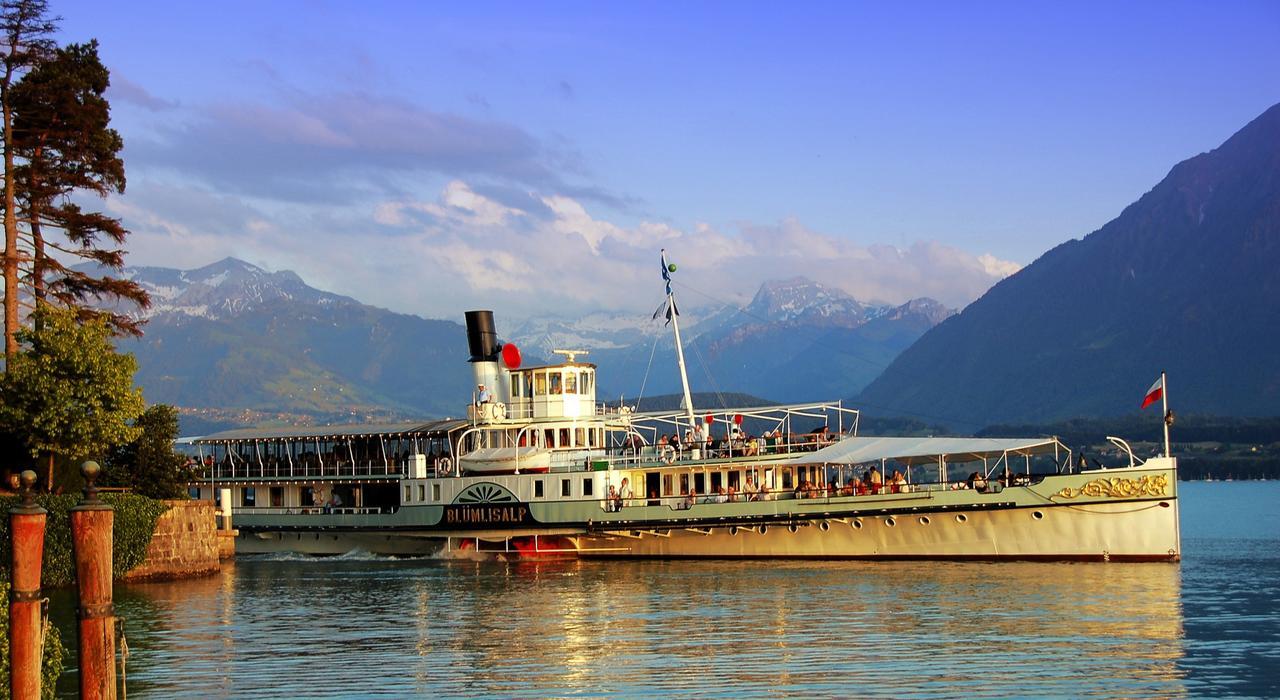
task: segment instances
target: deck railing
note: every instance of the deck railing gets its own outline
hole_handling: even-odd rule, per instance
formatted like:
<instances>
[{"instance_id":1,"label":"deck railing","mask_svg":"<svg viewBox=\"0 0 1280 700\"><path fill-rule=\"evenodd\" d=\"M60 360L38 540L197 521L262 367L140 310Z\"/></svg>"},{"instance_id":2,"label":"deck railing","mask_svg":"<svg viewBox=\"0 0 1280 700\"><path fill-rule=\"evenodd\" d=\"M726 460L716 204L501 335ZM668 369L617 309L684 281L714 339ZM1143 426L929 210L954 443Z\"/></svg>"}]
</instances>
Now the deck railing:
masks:
<instances>
[{"instance_id":1,"label":"deck railing","mask_svg":"<svg viewBox=\"0 0 1280 700\"><path fill-rule=\"evenodd\" d=\"M384 476L394 477L403 474L407 469L403 465L376 460L364 462L353 462L341 460L326 462L311 460L289 462L246 460L237 459L231 460L225 459L218 463L196 468L201 480L257 479L326 478Z\"/></svg>"}]
</instances>

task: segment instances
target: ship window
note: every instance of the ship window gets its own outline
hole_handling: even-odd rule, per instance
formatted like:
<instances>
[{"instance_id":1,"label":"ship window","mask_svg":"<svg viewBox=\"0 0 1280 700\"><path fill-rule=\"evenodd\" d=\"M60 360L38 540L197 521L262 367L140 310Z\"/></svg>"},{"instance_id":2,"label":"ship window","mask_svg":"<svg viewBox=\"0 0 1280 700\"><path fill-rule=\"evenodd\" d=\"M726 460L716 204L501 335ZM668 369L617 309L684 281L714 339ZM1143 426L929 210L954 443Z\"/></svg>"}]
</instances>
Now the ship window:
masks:
<instances>
[{"instance_id":1,"label":"ship window","mask_svg":"<svg viewBox=\"0 0 1280 700\"><path fill-rule=\"evenodd\" d=\"M740 472L736 471L733 471L728 473L728 483L729 487L735 489L735 491L741 490L740 479Z\"/></svg>"},{"instance_id":2,"label":"ship window","mask_svg":"<svg viewBox=\"0 0 1280 700\"><path fill-rule=\"evenodd\" d=\"M269 492L270 503L272 507L284 507L284 491L283 487L270 487Z\"/></svg>"},{"instance_id":3,"label":"ship window","mask_svg":"<svg viewBox=\"0 0 1280 700\"><path fill-rule=\"evenodd\" d=\"M563 393L562 382L562 374L559 372L555 372L550 375L550 393L554 395Z\"/></svg>"},{"instance_id":4,"label":"ship window","mask_svg":"<svg viewBox=\"0 0 1280 700\"><path fill-rule=\"evenodd\" d=\"M544 484L543 480L539 479L534 482L535 489L534 490L534 498L544 498Z\"/></svg>"},{"instance_id":5,"label":"ship window","mask_svg":"<svg viewBox=\"0 0 1280 700\"><path fill-rule=\"evenodd\" d=\"M564 390L566 394L577 394L577 373L572 371L565 374L565 386Z\"/></svg>"},{"instance_id":6,"label":"ship window","mask_svg":"<svg viewBox=\"0 0 1280 700\"><path fill-rule=\"evenodd\" d=\"M582 428L577 428L575 431L575 446L582 447L586 445L586 430Z\"/></svg>"},{"instance_id":7,"label":"ship window","mask_svg":"<svg viewBox=\"0 0 1280 700\"><path fill-rule=\"evenodd\" d=\"M242 506L252 507L256 505L256 491L254 487L245 487L242 492Z\"/></svg>"},{"instance_id":8,"label":"ship window","mask_svg":"<svg viewBox=\"0 0 1280 700\"><path fill-rule=\"evenodd\" d=\"M582 485L582 495L589 497L593 495L593 482L592 478L584 478Z\"/></svg>"},{"instance_id":9,"label":"ship window","mask_svg":"<svg viewBox=\"0 0 1280 700\"><path fill-rule=\"evenodd\" d=\"M570 444L570 429L566 428L559 429L559 440L558 447L568 447Z\"/></svg>"},{"instance_id":10,"label":"ship window","mask_svg":"<svg viewBox=\"0 0 1280 700\"><path fill-rule=\"evenodd\" d=\"M403 500L406 502L410 502L412 499L412 490L410 485L404 485L404 491Z\"/></svg>"},{"instance_id":11,"label":"ship window","mask_svg":"<svg viewBox=\"0 0 1280 700\"><path fill-rule=\"evenodd\" d=\"M539 396L546 395L547 391L546 382L546 374L541 372L535 374L534 395Z\"/></svg>"},{"instance_id":12,"label":"ship window","mask_svg":"<svg viewBox=\"0 0 1280 700\"><path fill-rule=\"evenodd\" d=\"M441 485L438 483L432 483L432 500L437 502L441 500Z\"/></svg>"},{"instance_id":13,"label":"ship window","mask_svg":"<svg viewBox=\"0 0 1280 700\"><path fill-rule=\"evenodd\" d=\"M667 496L674 495L673 490L673 479L671 474L665 474L663 477L662 495Z\"/></svg>"},{"instance_id":14,"label":"ship window","mask_svg":"<svg viewBox=\"0 0 1280 700\"><path fill-rule=\"evenodd\" d=\"M592 373L584 371L581 376L580 387L580 393L585 394L590 394L592 391Z\"/></svg>"},{"instance_id":15,"label":"ship window","mask_svg":"<svg viewBox=\"0 0 1280 700\"><path fill-rule=\"evenodd\" d=\"M426 500L426 484L419 484L417 489L418 493L418 497L417 499L420 503Z\"/></svg>"},{"instance_id":16,"label":"ship window","mask_svg":"<svg viewBox=\"0 0 1280 700\"><path fill-rule=\"evenodd\" d=\"M689 475L687 474L680 474L680 486L681 494L683 495L688 493Z\"/></svg>"},{"instance_id":17,"label":"ship window","mask_svg":"<svg viewBox=\"0 0 1280 700\"><path fill-rule=\"evenodd\" d=\"M523 375L516 374L511 376L512 388L512 397L518 397L522 396Z\"/></svg>"},{"instance_id":18,"label":"ship window","mask_svg":"<svg viewBox=\"0 0 1280 700\"><path fill-rule=\"evenodd\" d=\"M570 479L564 478L566 479L561 479L561 496L566 498L571 496L571 484Z\"/></svg>"},{"instance_id":19,"label":"ship window","mask_svg":"<svg viewBox=\"0 0 1280 700\"><path fill-rule=\"evenodd\" d=\"M704 473L696 473L694 476L694 487L697 492L704 495L708 493L705 487Z\"/></svg>"}]
</instances>

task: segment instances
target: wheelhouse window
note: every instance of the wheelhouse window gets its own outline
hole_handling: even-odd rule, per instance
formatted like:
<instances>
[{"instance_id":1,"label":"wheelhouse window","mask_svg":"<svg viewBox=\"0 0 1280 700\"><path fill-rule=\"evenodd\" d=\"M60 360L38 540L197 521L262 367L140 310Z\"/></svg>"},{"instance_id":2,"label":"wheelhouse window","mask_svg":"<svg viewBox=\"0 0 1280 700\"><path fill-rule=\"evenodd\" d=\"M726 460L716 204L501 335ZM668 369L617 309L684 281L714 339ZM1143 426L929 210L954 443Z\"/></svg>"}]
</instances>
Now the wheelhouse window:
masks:
<instances>
[{"instance_id":1,"label":"wheelhouse window","mask_svg":"<svg viewBox=\"0 0 1280 700\"><path fill-rule=\"evenodd\" d=\"M550 375L550 393L554 395L561 394L563 393L562 376L558 371Z\"/></svg>"},{"instance_id":2,"label":"wheelhouse window","mask_svg":"<svg viewBox=\"0 0 1280 700\"><path fill-rule=\"evenodd\" d=\"M569 394L577 394L577 373L573 371L569 371L564 376L565 385L564 389L564 393Z\"/></svg>"},{"instance_id":3,"label":"wheelhouse window","mask_svg":"<svg viewBox=\"0 0 1280 700\"><path fill-rule=\"evenodd\" d=\"M534 396L542 396L547 394L547 375L542 372L534 374Z\"/></svg>"}]
</instances>

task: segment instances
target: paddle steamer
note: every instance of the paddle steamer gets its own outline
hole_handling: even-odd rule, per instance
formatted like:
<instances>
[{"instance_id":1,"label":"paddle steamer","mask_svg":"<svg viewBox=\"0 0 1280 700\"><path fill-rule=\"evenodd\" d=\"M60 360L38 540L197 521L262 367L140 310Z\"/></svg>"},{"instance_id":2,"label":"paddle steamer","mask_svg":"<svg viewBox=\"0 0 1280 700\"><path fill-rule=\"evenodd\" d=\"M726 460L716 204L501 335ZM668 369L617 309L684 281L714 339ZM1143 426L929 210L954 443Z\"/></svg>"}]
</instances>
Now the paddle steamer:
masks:
<instances>
[{"instance_id":1,"label":"paddle steamer","mask_svg":"<svg viewBox=\"0 0 1280 700\"><path fill-rule=\"evenodd\" d=\"M1122 461L1111 468L1089 467L1054 437L1009 439L874 437L858 435L858 412L837 402L714 410L695 410L688 387L669 266L664 253L665 311L674 332L684 400L681 410L645 413L597 401L596 368L581 350L558 351L560 362L526 368L515 345L499 343L490 311L466 312L471 369L477 388L461 417L430 422L295 429L238 429L196 439L205 471L192 489L199 497L215 499L238 531L237 552L291 551L335 555L356 549L389 554L457 553L528 557L732 557L998 559L1174 561L1180 560L1176 460L1167 454L1141 461L1123 440L1111 438Z\"/></svg>"}]
</instances>

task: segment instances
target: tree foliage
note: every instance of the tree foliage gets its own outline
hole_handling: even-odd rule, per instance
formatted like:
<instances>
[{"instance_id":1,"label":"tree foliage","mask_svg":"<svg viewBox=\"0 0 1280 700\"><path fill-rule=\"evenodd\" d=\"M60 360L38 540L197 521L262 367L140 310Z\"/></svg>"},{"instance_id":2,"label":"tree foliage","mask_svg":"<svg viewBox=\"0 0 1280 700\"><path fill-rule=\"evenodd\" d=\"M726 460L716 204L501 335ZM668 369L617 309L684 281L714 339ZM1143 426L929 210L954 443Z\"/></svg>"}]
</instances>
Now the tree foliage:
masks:
<instances>
[{"instance_id":1,"label":"tree foliage","mask_svg":"<svg viewBox=\"0 0 1280 700\"><path fill-rule=\"evenodd\" d=\"M150 407L135 421L134 426L140 431L135 440L118 446L108 454L104 465L105 469L101 482L105 485L130 487L134 493L152 498L163 499L182 498L185 494L184 486L186 457L176 452L172 447L179 433L179 421L177 411L170 405L158 404Z\"/></svg>"},{"instance_id":2,"label":"tree foliage","mask_svg":"<svg viewBox=\"0 0 1280 700\"><path fill-rule=\"evenodd\" d=\"M72 311L43 306L35 311L36 329L22 329L17 336L24 350L8 360L7 369L0 381L0 426L20 437L31 456L44 456L50 466L56 454L73 459L104 454L114 447L134 440L141 430L131 424L143 411L142 394L131 382L137 365L132 355L117 353L110 341L110 330L104 318L80 322ZM52 467L47 472L46 487L52 490Z\"/></svg>"}]
</instances>

